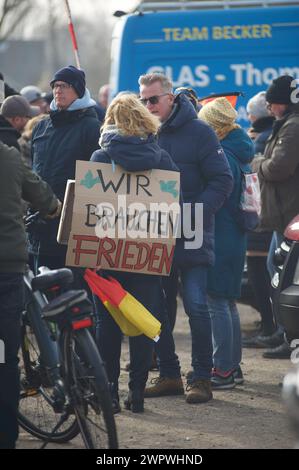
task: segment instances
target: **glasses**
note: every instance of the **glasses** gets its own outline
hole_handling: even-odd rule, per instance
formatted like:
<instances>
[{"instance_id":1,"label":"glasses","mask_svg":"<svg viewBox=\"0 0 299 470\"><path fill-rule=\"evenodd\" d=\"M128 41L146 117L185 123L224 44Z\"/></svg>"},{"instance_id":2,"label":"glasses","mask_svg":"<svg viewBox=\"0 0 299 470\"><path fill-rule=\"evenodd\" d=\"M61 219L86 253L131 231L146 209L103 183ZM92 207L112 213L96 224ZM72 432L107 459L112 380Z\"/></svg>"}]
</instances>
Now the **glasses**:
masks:
<instances>
[{"instance_id":1,"label":"glasses","mask_svg":"<svg viewBox=\"0 0 299 470\"><path fill-rule=\"evenodd\" d=\"M160 97L164 96L169 94L170 93L166 93L159 95L155 95L148 98L140 98L140 102L144 105L146 106L148 102L153 105L158 104Z\"/></svg>"},{"instance_id":2,"label":"glasses","mask_svg":"<svg viewBox=\"0 0 299 470\"><path fill-rule=\"evenodd\" d=\"M52 89L55 89L53 90L60 88L62 90L64 90L72 88L72 85L67 83L57 83L55 82L52 87Z\"/></svg>"}]
</instances>

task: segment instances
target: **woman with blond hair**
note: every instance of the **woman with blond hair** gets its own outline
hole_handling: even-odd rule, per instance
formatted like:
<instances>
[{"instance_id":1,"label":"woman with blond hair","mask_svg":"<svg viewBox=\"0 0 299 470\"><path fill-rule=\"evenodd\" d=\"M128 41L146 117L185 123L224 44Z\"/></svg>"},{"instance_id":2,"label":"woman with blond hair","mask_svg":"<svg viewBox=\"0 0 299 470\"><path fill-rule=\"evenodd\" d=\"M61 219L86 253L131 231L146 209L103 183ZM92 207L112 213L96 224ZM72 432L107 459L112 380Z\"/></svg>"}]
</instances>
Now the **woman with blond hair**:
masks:
<instances>
[{"instance_id":1,"label":"woman with blond hair","mask_svg":"<svg viewBox=\"0 0 299 470\"><path fill-rule=\"evenodd\" d=\"M91 158L92 161L120 165L125 171L132 172L159 169L178 171L167 152L158 147L155 136L158 132L159 122L157 118L150 113L134 94L126 93L120 93L111 103L107 110L99 141L101 149L94 152ZM163 296L160 277L155 275L127 273L127 272L108 271L106 275L111 275L117 279L125 289L138 299L162 324L162 335L167 336L167 340L162 342L167 344L167 352L163 357L167 356L167 361L160 363L160 371L167 377L180 378L180 370L177 357L174 350L174 343L163 303ZM120 411L118 391L118 383L120 372L121 341L122 337L121 330L100 301L96 299L97 312L99 317L99 330L98 339L100 352L105 363L110 384L114 410L115 414ZM150 368L153 349L153 341L142 335L129 338L130 354L129 387L129 394L124 406L134 412L144 412L144 390Z\"/></svg>"},{"instance_id":2,"label":"woman with blond hair","mask_svg":"<svg viewBox=\"0 0 299 470\"><path fill-rule=\"evenodd\" d=\"M215 265L209 269L208 278L208 292L209 296L208 303L212 324L213 346L213 362L214 368L211 381L213 390L230 389L244 381L240 365L242 351L241 346L241 337L240 320L235 300L240 296L241 282L246 250L246 232L238 221L237 217L242 188L243 173L251 172L249 164L253 158L254 152L252 141L241 127L236 123L237 113L226 98L222 97L211 101L202 107L198 116L213 128L219 139L228 160L234 179L234 184L232 192L220 210L216 213L215 222Z\"/></svg>"}]
</instances>

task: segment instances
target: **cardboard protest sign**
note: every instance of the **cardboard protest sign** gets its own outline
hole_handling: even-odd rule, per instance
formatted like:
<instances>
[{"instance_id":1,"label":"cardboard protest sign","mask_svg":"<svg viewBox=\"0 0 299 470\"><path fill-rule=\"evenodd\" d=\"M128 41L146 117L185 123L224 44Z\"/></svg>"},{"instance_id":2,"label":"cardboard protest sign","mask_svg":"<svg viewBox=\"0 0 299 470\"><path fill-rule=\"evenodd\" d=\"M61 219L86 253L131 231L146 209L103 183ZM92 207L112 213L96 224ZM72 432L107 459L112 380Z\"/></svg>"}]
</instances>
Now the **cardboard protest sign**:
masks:
<instances>
[{"instance_id":1,"label":"cardboard protest sign","mask_svg":"<svg viewBox=\"0 0 299 470\"><path fill-rule=\"evenodd\" d=\"M178 172L159 170L142 171L133 173L127 172L118 166L113 168L112 164L78 161L76 168L75 197L74 203L71 233L69 238L66 264L70 266L76 266L117 270L123 271L161 275L169 275L171 268L175 245L174 233L180 216L179 202L180 184Z\"/></svg>"},{"instance_id":2,"label":"cardboard protest sign","mask_svg":"<svg viewBox=\"0 0 299 470\"><path fill-rule=\"evenodd\" d=\"M68 180L67 183L61 215L60 220L57 236L57 242L61 244L68 245L69 236L71 231L72 218L74 202L75 188L75 180Z\"/></svg>"}]
</instances>

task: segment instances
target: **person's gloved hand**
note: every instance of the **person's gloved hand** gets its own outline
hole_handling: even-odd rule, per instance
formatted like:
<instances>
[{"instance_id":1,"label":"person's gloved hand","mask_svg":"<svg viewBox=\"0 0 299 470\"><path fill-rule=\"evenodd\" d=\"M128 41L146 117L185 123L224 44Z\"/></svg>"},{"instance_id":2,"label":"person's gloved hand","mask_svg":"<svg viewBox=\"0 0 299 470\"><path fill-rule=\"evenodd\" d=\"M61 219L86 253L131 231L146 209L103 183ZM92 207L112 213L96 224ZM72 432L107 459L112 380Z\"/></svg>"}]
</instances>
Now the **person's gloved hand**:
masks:
<instances>
[{"instance_id":1,"label":"person's gloved hand","mask_svg":"<svg viewBox=\"0 0 299 470\"><path fill-rule=\"evenodd\" d=\"M61 211L62 207L62 204L60 200L58 199L57 198L58 203L55 211L45 216L45 219L54 219L60 216Z\"/></svg>"},{"instance_id":2,"label":"person's gloved hand","mask_svg":"<svg viewBox=\"0 0 299 470\"><path fill-rule=\"evenodd\" d=\"M249 137L253 140L255 140L258 134L253 128L249 128L251 129L248 129L247 133Z\"/></svg>"}]
</instances>

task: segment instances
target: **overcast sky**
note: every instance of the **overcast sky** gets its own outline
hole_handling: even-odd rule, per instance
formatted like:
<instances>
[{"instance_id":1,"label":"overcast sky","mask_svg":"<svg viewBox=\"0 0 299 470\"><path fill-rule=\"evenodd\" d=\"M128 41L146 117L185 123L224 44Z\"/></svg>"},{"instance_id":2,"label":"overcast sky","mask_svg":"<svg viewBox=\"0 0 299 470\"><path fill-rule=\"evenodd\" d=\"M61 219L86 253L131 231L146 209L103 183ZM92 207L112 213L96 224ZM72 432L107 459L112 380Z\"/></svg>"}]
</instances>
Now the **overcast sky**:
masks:
<instances>
[{"instance_id":1,"label":"overcast sky","mask_svg":"<svg viewBox=\"0 0 299 470\"><path fill-rule=\"evenodd\" d=\"M99 17L99 25L101 22L101 15L104 13L106 19L116 20L111 15L117 10L129 11L140 3L138 0L69 0L69 4L74 24L76 29L80 17L84 17L92 19L94 22ZM55 13L55 18L59 17L60 23L65 23L67 26L67 18L65 6L65 0L38 0L34 0L34 8L29 21L27 21L22 25L22 29L16 31L16 37L20 36L29 40L36 35L36 27L41 25L40 34L47 23L49 8Z\"/></svg>"},{"instance_id":2,"label":"overcast sky","mask_svg":"<svg viewBox=\"0 0 299 470\"><path fill-rule=\"evenodd\" d=\"M83 0L85 1L79 0L69 0L69 3L71 10L74 14L84 14L88 15L89 13L93 12L95 8L100 8L104 9L108 12L109 11L113 13L116 10L122 10L126 11L132 8L138 4L138 0Z\"/></svg>"}]
</instances>

